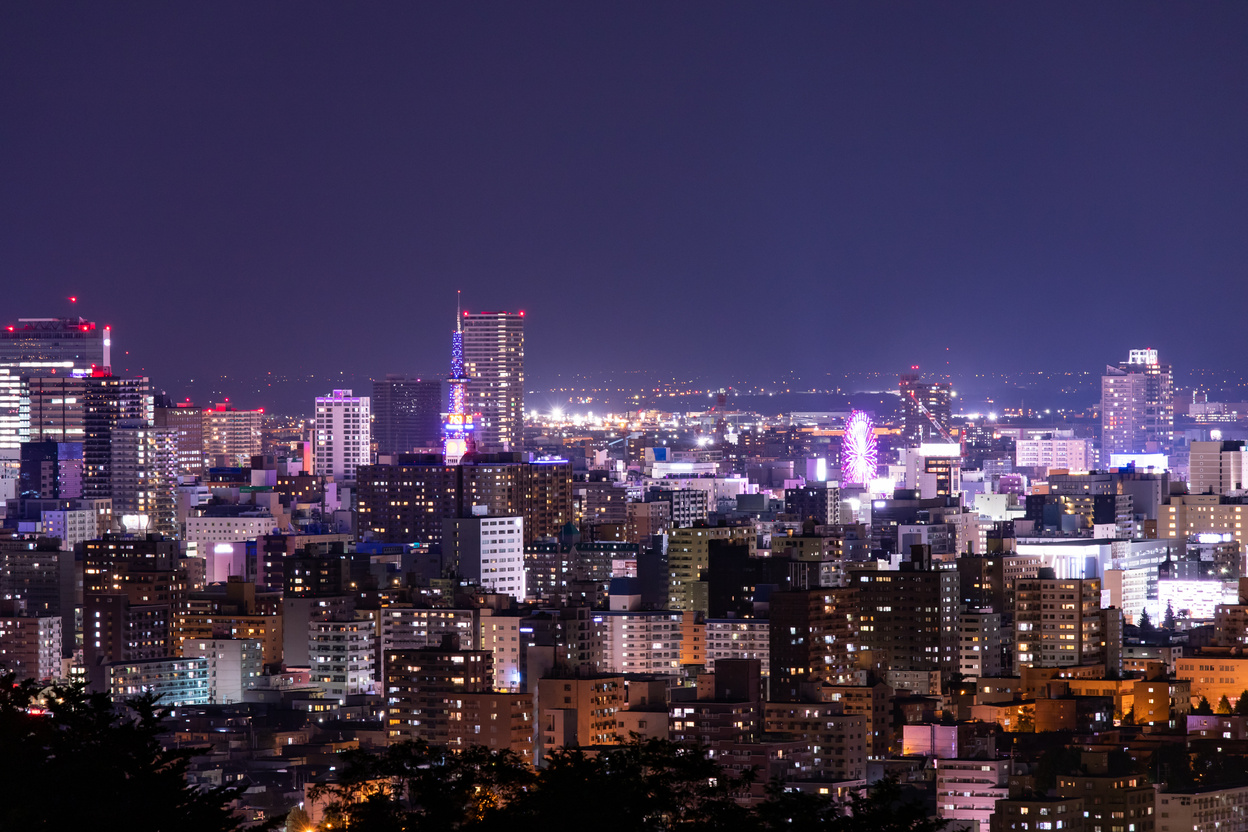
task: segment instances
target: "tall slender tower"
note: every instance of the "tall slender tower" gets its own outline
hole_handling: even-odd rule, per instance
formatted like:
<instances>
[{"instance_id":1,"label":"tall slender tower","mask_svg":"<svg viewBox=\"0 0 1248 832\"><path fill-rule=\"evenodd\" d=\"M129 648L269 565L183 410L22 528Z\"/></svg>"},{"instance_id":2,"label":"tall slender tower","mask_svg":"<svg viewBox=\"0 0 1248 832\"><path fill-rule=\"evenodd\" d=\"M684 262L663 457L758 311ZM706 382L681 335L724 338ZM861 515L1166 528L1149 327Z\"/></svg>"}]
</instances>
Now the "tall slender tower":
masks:
<instances>
[{"instance_id":1,"label":"tall slender tower","mask_svg":"<svg viewBox=\"0 0 1248 832\"><path fill-rule=\"evenodd\" d=\"M449 399L448 410L443 428L444 459L446 464L454 465L459 464L463 457L474 450L473 434L474 426L472 415L466 408L466 391L469 380L465 371L463 343L463 318L457 296L456 328L452 336L451 376L448 380L449 386Z\"/></svg>"}]
</instances>

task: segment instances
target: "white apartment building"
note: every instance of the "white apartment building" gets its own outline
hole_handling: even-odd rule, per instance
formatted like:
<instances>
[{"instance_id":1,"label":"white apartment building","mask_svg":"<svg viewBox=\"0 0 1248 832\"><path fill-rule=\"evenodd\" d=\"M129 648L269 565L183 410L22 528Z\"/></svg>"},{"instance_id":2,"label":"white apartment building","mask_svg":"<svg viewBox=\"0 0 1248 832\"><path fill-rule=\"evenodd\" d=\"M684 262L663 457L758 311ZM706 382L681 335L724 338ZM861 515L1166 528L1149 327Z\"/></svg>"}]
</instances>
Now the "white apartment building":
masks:
<instances>
[{"instance_id":1,"label":"white apartment building","mask_svg":"<svg viewBox=\"0 0 1248 832\"><path fill-rule=\"evenodd\" d=\"M336 479L354 481L357 467L371 462L371 416L370 397L354 397L350 389L332 391L331 395L316 398L314 438L314 468L317 475L333 475Z\"/></svg>"},{"instance_id":2,"label":"white apartment building","mask_svg":"<svg viewBox=\"0 0 1248 832\"><path fill-rule=\"evenodd\" d=\"M1190 494L1227 494L1232 491L1244 489L1248 482L1248 443L1241 441L1195 441L1190 444L1189 488Z\"/></svg>"},{"instance_id":3,"label":"white apartment building","mask_svg":"<svg viewBox=\"0 0 1248 832\"><path fill-rule=\"evenodd\" d=\"M489 591L509 595L519 601L525 600L527 585L524 563L524 545L523 518L516 516L476 516L465 518L449 518L444 521L443 548L444 557L448 563L453 564L462 577L475 582Z\"/></svg>"},{"instance_id":4,"label":"white apartment building","mask_svg":"<svg viewBox=\"0 0 1248 832\"><path fill-rule=\"evenodd\" d=\"M207 660L209 687L208 696L210 704L229 704L241 702L245 690L255 687L263 674L263 650L261 642L256 639L188 638L183 641L182 652L184 658L202 658Z\"/></svg>"},{"instance_id":5,"label":"white apartment building","mask_svg":"<svg viewBox=\"0 0 1248 832\"><path fill-rule=\"evenodd\" d=\"M420 608L391 606L384 609L381 616L381 645L383 652L440 646L445 635L457 636L461 650L477 650L479 609Z\"/></svg>"},{"instance_id":6,"label":"white apartment building","mask_svg":"<svg viewBox=\"0 0 1248 832\"><path fill-rule=\"evenodd\" d=\"M1156 795L1156 832L1248 832L1248 786L1188 792L1168 792L1158 791Z\"/></svg>"},{"instance_id":7,"label":"white apartment building","mask_svg":"<svg viewBox=\"0 0 1248 832\"><path fill-rule=\"evenodd\" d=\"M1008 760L974 760L936 759L936 781L937 815L942 819L952 821L951 826L957 828L967 827L970 832L988 832L990 820L995 810L997 800L1008 798Z\"/></svg>"},{"instance_id":8,"label":"white apartment building","mask_svg":"<svg viewBox=\"0 0 1248 832\"><path fill-rule=\"evenodd\" d=\"M242 542L256 539L262 536L274 533L278 528L276 519L270 515L221 517L187 517L185 539L188 544L188 551L194 543L196 552L201 556L212 549L212 544Z\"/></svg>"},{"instance_id":9,"label":"white apartment building","mask_svg":"<svg viewBox=\"0 0 1248 832\"><path fill-rule=\"evenodd\" d=\"M959 616L958 631L959 671L966 677L978 678L999 676L1002 670L1001 615L994 612L968 611Z\"/></svg>"},{"instance_id":10,"label":"white apartment building","mask_svg":"<svg viewBox=\"0 0 1248 832\"><path fill-rule=\"evenodd\" d=\"M1089 441L1085 439L1067 438L1039 438L1035 439L1021 439L1016 442L1015 467L1040 467L1066 469L1072 471L1086 471L1090 469Z\"/></svg>"},{"instance_id":11,"label":"white apartment building","mask_svg":"<svg viewBox=\"0 0 1248 832\"><path fill-rule=\"evenodd\" d=\"M366 619L352 620L311 620L308 626L308 654L312 683L323 690L327 698L335 698L342 702L349 695L374 693L376 678L376 626L374 621Z\"/></svg>"},{"instance_id":12,"label":"white apartment building","mask_svg":"<svg viewBox=\"0 0 1248 832\"><path fill-rule=\"evenodd\" d=\"M680 671L682 636L682 613L669 611L614 611L603 611L605 671L611 673L643 673L677 675Z\"/></svg>"},{"instance_id":13,"label":"white apartment building","mask_svg":"<svg viewBox=\"0 0 1248 832\"><path fill-rule=\"evenodd\" d=\"M46 510L41 513L40 531L44 536L59 538L62 551L72 551L77 543L99 537L96 510L89 508L84 509Z\"/></svg>"},{"instance_id":14,"label":"white apartment building","mask_svg":"<svg viewBox=\"0 0 1248 832\"><path fill-rule=\"evenodd\" d=\"M520 617L515 615L491 615L488 609L482 611L479 627L481 649L490 651L493 656L493 688L498 691L519 692L521 685L521 664Z\"/></svg>"},{"instance_id":15,"label":"white apartment building","mask_svg":"<svg viewBox=\"0 0 1248 832\"><path fill-rule=\"evenodd\" d=\"M761 676L769 677L769 621L765 619L707 619L706 624L705 649L705 666L707 672L714 672L715 662L719 659L758 659L761 663Z\"/></svg>"}]
</instances>

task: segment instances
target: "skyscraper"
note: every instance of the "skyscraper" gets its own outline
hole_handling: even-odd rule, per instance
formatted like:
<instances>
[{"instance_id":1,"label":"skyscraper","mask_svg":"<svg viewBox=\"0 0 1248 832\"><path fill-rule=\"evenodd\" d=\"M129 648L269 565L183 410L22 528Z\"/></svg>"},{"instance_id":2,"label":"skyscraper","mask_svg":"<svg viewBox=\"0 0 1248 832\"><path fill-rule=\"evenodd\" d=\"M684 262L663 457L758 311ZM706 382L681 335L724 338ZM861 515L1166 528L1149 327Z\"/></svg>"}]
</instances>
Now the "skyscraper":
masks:
<instances>
[{"instance_id":1,"label":"skyscraper","mask_svg":"<svg viewBox=\"0 0 1248 832\"><path fill-rule=\"evenodd\" d=\"M335 478L355 481L357 466L370 464L371 451L370 397L354 397L350 389L332 391L331 395L316 398L315 428L314 435L315 473L319 475L332 474Z\"/></svg>"},{"instance_id":2,"label":"skyscraper","mask_svg":"<svg viewBox=\"0 0 1248 832\"><path fill-rule=\"evenodd\" d=\"M25 392L22 382L24 376L67 376L108 375L111 345L111 329L80 318L24 318L0 329L0 450L16 450L20 443L29 439L29 423L21 411L20 404Z\"/></svg>"},{"instance_id":3,"label":"skyscraper","mask_svg":"<svg viewBox=\"0 0 1248 832\"><path fill-rule=\"evenodd\" d=\"M466 410L476 418L476 441L479 451L486 452L520 450L522 445L524 394L524 315L523 311L515 313L507 312L463 313L464 370L468 379L466 387Z\"/></svg>"},{"instance_id":4,"label":"skyscraper","mask_svg":"<svg viewBox=\"0 0 1248 832\"><path fill-rule=\"evenodd\" d=\"M82 496L88 499L111 498L112 432L120 424L151 425L155 415L147 377L129 379L110 376L74 377L61 375L23 377L24 399L30 410L26 429L30 441L81 442L83 447Z\"/></svg>"},{"instance_id":5,"label":"skyscraper","mask_svg":"<svg viewBox=\"0 0 1248 832\"><path fill-rule=\"evenodd\" d=\"M951 418L951 407L952 385L947 382L923 382L917 374L905 374L900 377L899 388L904 410L904 422L903 437L907 447L916 447L926 443L950 443L948 431Z\"/></svg>"},{"instance_id":6,"label":"skyscraper","mask_svg":"<svg viewBox=\"0 0 1248 832\"><path fill-rule=\"evenodd\" d=\"M417 449L431 449L441 445L440 415L442 406L441 380L413 378L400 375L386 375L385 380L374 380L372 390L373 434L379 454L411 453Z\"/></svg>"},{"instance_id":7,"label":"skyscraper","mask_svg":"<svg viewBox=\"0 0 1248 832\"><path fill-rule=\"evenodd\" d=\"M100 328L94 323L81 318L24 318L0 331L0 363L40 362L69 363L72 368L107 371L111 346L111 327Z\"/></svg>"},{"instance_id":8,"label":"skyscraper","mask_svg":"<svg viewBox=\"0 0 1248 832\"><path fill-rule=\"evenodd\" d=\"M1101 414L1102 429L1101 464L1108 464L1110 454L1144 453L1170 453L1173 434L1173 379L1171 366L1160 364L1156 349L1136 349L1130 351L1128 361L1107 367L1102 379Z\"/></svg>"}]
</instances>

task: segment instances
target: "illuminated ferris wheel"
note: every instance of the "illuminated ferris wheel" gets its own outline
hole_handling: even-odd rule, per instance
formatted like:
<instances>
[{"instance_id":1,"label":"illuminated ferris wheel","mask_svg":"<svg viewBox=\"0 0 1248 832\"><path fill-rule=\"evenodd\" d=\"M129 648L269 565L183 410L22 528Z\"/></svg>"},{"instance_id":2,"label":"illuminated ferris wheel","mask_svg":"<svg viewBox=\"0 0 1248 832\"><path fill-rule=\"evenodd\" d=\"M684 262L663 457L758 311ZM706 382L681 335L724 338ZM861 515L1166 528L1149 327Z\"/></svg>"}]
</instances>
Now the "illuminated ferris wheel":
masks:
<instances>
[{"instance_id":1,"label":"illuminated ferris wheel","mask_svg":"<svg viewBox=\"0 0 1248 832\"><path fill-rule=\"evenodd\" d=\"M862 411L854 410L847 420L841 450L842 487L849 484L866 485L876 477L878 456L877 443L874 424L868 414Z\"/></svg>"}]
</instances>

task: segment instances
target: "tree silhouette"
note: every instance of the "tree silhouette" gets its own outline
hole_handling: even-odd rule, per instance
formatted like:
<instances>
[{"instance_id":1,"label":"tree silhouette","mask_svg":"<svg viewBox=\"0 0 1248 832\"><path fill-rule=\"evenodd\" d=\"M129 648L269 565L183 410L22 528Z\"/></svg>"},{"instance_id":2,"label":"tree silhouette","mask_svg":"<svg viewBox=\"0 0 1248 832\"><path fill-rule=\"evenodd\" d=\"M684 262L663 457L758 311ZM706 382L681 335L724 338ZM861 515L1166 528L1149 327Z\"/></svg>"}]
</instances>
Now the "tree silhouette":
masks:
<instances>
[{"instance_id":1,"label":"tree silhouette","mask_svg":"<svg viewBox=\"0 0 1248 832\"><path fill-rule=\"evenodd\" d=\"M703 749L662 740L634 738L626 744L589 751L573 747L556 750L536 773L525 767L515 755L474 748L458 754L420 742L399 744L379 753L351 752L337 783L313 788L312 800L326 800L326 826L364 832L388 832L400 830L458 830L470 832L543 832L566 825L570 818L591 818L596 832L775 832L800 828L809 832L944 832L949 822L929 817L922 803L908 798L894 776L843 802L829 796L789 790L779 782L768 784L763 801L751 808L738 801L756 782L753 771L736 774L726 771Z\"/></svg>"},{"instance_id":2,"label":"tree silhouette","mask_svg":"<svg viewBox=\"0 0 1248 832\"><path fill-rule=\"evenodd\" d=\"M1233 713L1237 715L1248 715L1248 690L1243 690L1239 696L1234 706Z\"/></svg>"},{"instance_id":3,"label":"tree silhouette","mask_svg":"<svg viewBox=\"0 0 1248 832\"><path fill-rule=\"evenodd\" d=\"M1213 708L1206 697L1203 695L1193 711L1193 714L1198 715L1213 715Z\"/></svg>"},{"instance_id":4,"label":"tree silhouette","mask_svg":"<svg viewBox=\"0 0 1248 832\"><path fill-rule=\"evenodd\" d=\"M1154 633L1155 629L1147 610L1146 608L1141 614L1138 625L1139 632L1143 636L1148 636Z\"/></svg>"},{"instance_id":5,"label":"tree silhouette","mask_svg":"<svg viewBox=\"0 0 1248 832\"><path fill-rule=\"evenodd\" d=\"M1228 715L1232 714L1232 709L1228 697L1224 694L1219 701L1217 706L1216 713L1220 715Z\"/></svg>"},{"instance_id":6,"label":"tree silhouette","mask_svg":"<svg viewBox=\"0 0 1248 832\"><path fill-rule=\"evenodd\" d=\"M86 694L82 685L59 685L44 689L31 681L15 682L12 674L0 679L0 813L0 829L51 830L99 829L103 823L137 832L177 829L181 832L231 832L240 828L242 820L233 816L228 805L243 792L243 786L200 788L190 786L185 778L191 751L165 751L157 740L165 712L150 694L129 702L133 715L122 715L103 694Z\"/></svg>"},{"instance_id":7,"label":"tree silhouette","mask_svg":"<svg viewBox=\"0 0 1248 832\"><path fill-rule=\"evenodd\" d=\"M1170 630L1174 630L1176 626L1176 620L1174 611L1171 603L1168 602L1162 625L1164 629Z\"/></svg>"}]
</instances>

